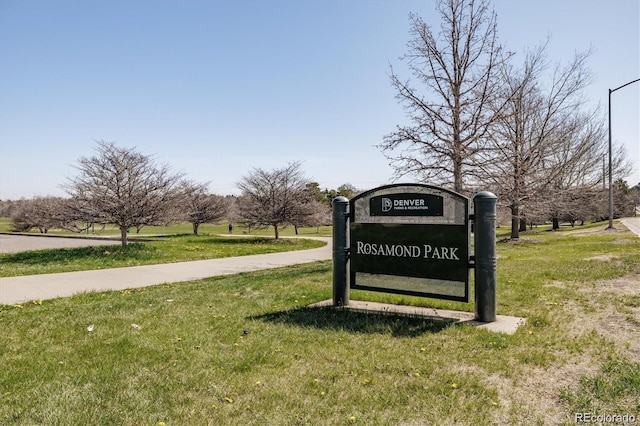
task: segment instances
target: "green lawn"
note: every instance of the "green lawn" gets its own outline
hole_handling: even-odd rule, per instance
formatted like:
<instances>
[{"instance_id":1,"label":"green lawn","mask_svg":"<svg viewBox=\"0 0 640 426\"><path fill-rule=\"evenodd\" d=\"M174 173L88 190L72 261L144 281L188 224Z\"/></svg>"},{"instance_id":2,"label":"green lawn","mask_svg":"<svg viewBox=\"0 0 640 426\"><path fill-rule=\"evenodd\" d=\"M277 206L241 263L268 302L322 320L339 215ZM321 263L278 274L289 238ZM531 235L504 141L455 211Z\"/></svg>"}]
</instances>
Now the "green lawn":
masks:
<instances>
[{"instance_id":1,"label":"green lawn","mask_svg":"<svg viewBox=\"0 0 640 426\"><path fill-rule=\"evenodd\" d=\"M0 217L0 232L10 232L11 230L11 219L6 217Z\"/></svg>"},{"instance_id":2,"label":"green lawn","mask_svg":"<svg viewBox=\"0 0 640 426\"><path fill-rule=\"evenodd\" d=\"M192 224L186 223L181 223L167 226L145 226L137 234L135 229L132 229L129 235L130 238L143 237L151 235L172 235L193 234ZM93 229L80 234L58 229L53 229L47 232L53 235L65 235L84 236L88 235L105 236L114 236L119 237L120 233L119 229L113 225L100 226L96 225ZM246 227L234 224L233 235L241 235L274 236L273 227L261 229L249 229ZM204 224L199 226L199 234L204 235L229 234L228 222L218 224ZM303 236L331 236L331 226L323 226L316 228L298 228L298 235ZM0 218L0 232L11 232L11 218ZM284 228L280 228L280 235L285 236L295 236L295 229L291 226ZM35 231L31 233L39 233Z\"/></svg>"},{"instance_id":3,"label":"green lawn","mask_svg":"<svg viewBox=\"0 0 640 426\"><path fill-rule=\"evenodd\" d=\"M3 331L0 349L0 424L245 425L432 425L436 424L489 425L574 424L575 413L640 415L640 296L636 281L640 275L640 240L625 232L548 232L541 230L523 234L522 242L498 244L498 313L528 317L528 323L513 335L496 334L469 326L448 326L444 323L393 316L380 316L307 306L331 297L331 262L327 262L119 292L93 293L14 306L0 306L0 327ZM472 304L466 304L352 291L351 299L378 301L472 310Z\"/></svg>"},{"instance_id":4,"label":"green lawn","mask_svg":"<svg viewBox=\"0 0 640 426\"><path fill-rule=\"evenodd\" d=\"M306 249L323 246L324 242L306 239L283 238L276 240L271 237L248 236L244 237L228 237L212 235L177 235L165 237L150 237L147 241L131 242L126 248L119 245L58 249L50 249L13 253L0 253L0 277L51 273L155 264L269 253Z\"/></svg>"}]
</instances>

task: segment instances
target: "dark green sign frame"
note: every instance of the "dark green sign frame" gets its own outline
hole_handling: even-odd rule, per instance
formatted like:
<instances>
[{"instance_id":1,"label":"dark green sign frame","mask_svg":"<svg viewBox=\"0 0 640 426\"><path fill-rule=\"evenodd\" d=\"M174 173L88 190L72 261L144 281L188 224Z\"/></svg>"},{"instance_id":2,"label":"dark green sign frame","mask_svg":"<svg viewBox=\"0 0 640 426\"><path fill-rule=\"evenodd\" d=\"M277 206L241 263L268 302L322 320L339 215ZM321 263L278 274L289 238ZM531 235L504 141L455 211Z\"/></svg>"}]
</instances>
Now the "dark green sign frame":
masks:
<instances>
[{"instance_id":1,"label":"dark green sign frame","mask_svg":"<svg viewBox=\"0 0 640 426\"><path fill-rule=\"evenodd\" d=\"M433 186L416 184L399 184L381 187L361 194L350 201L350 224L349 229L350 251L350 288L411 295L466 302L469 302L469 256L470 252L469 200L460 194Z\"/></svg>"}]
</instances>

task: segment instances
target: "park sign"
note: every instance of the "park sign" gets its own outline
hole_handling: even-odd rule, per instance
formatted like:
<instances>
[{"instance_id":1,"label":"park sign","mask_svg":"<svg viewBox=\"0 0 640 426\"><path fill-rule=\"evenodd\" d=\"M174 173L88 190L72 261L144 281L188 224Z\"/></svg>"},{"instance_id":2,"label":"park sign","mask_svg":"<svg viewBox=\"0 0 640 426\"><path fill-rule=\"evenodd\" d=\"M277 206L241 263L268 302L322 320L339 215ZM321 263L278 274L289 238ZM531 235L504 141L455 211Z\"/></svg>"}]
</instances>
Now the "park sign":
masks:
<instances>
[{"instance_id":1,"label":"park sign","mask_svg":"<svg viewBox=\"0 0 640 426\"><path fill-rule=\"evenodd\" d=\"M469 298L469 240L470 230L468 198L443 188L419 184L398 184L380 187L363 193L353 198L349 203L349 264L350 288L412 295L467 302Z\"/></svg>"}]
</instances>

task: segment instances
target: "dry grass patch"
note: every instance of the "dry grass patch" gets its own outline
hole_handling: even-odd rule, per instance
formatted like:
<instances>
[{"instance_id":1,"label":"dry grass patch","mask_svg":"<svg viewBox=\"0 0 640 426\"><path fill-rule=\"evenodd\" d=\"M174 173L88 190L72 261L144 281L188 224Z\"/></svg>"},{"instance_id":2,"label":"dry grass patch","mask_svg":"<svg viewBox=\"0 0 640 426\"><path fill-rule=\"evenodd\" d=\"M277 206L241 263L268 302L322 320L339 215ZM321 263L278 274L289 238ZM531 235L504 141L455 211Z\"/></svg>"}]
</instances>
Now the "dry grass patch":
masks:
<instances>
[{"instance_id":1,"label":"dry grass patch","mask_svg":"<svg viewBox=\"0 0 640 426\"><path fill-rule=\"evenodd\" d=\"M580 321L574 321L573 327L591 329L603 336L603 343L613 344L621 354L633 362L640 362L640 273L609 280L601 280L589 286L584 286L579 290L595 302L591 312L582 312Z\"/></svg>"}]
</instances>

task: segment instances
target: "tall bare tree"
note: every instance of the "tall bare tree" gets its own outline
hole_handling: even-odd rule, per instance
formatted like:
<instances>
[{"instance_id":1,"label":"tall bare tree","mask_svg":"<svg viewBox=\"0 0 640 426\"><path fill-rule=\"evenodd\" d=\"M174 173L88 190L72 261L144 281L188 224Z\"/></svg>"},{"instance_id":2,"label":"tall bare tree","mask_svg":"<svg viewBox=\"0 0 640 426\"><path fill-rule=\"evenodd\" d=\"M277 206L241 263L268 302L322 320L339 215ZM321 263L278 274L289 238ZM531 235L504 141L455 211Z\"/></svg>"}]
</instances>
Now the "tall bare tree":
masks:
<instances>
[{"instance_id":1,"label":"tall bare tree","mask_svg":"<svg viewBox=\"0 0 640 426\"><path fill-rule=\"evenodd\" d=\"M412 38L408 44L408 53L400 59L405 61L418 86L413 86L410 80L404 80L391 68L391 82L397 93L396 97L405 108L411 124L397 127L396 131L385 136L380 148L391 161L397 176L414 175L421 179L450 186L458 192L462 192L473 169L474 157L482 147L482 143L500 111L494 108L500 85L496 77L500 63L508 59L509 54L503 53L497 39L496 13L489 9L487 0L438 0L437 7L442 22L437 33L421 18L410 14L410 33Z\"/></svg>"},{"instance_id":2,"label":"tall bare tree","mask_svg":"<svg viewBox=\"0 0 640 426\"><path fill-rule=\"evenodd\" d=\"M121 148L110 142L98 141L95 156L79 158L76 168L80 174L70 178L64 188L74 201L73 208L81 216L91 215L96 223L111 223L119 226L123 248L127 244L127 229L148 225L156 225L164 223L177 196L182 174L172 172L169 165L158 165L152 157L138 152L133 148Z\"/></svg>"},{"instance_id":3,"label":"tall bare tree","mask_svg":"<svg viewBox=\"0 0 640 426\"><path fill-rule=\"evenodd\" d=\"M579 185L590 187L600 179L599 166L603 145L603 122L595 112L590 113L582 111L585 102L583 91L592 80L586 65L590 52L579 53L565 66L555 65L548 79L545 72L548 67L545 53L548 42L526 53L524 63L520 69L503 62L499 69L499 75L504 84L501 89L501 97L494 108L500 111L491 133L491 148L480 152L478 164L484 173L482 180L490 185L512 212L511 239L518 239L520 229L526 229L521 222L524 216L522 209L527 202L541 202L543 193L552 196L562 190L574 188Z\"/></svg>"},{"instance_id":4,"label":"tall bare tree","mask_svg":"<svg viewBox=\"0 0 640 426\"><path fill-rule=\"evenodd\" d=\"M243 222L255 226L273 226L275 238L279 239L279 229L288 225L292 225L300 222L300 213L303 209L302 206L309 203L313 194L306 189L309 182L302 172L300 162L293 162L284 167L268 171L256 167L241 180L237 185L242 192L237 205L239 215L243 218Z\"/></svg>"}]
</instances>

